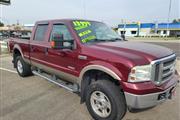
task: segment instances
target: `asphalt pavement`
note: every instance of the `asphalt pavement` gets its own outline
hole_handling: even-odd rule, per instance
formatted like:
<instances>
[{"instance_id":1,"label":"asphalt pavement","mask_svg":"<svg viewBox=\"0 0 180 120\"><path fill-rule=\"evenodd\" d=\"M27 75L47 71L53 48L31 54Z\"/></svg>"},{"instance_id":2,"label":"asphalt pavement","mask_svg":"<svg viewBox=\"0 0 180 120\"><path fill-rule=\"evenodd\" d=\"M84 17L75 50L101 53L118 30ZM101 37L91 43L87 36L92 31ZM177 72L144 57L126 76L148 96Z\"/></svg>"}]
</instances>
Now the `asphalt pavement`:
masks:
<instances>
[{"instance_id":1,"label":"asphalt pavement","mask_svg":"<svg viewBox=\"0 0 180 120\"><path fill-rule=\"evenodd\" d=\"M162 46L166 47L171 49L176 53L177 57L180 57L180 42L146 42L149 43Z\"/></svg>"},{"instance_id":2,"label":"asphalt pavement","mask_svg":"<svg viewBox=\"0 0 180 120\"><path fill-rule=\"evenodd\" d=\"M172 50L176 53L177 57L179 57L180 59L180 39L176 40L163 40L161 37L160 41L158 38L153 38L155 39L151 38L153 39L147 38L128 38L128 41L137 42L143 42L152 44L159 45L165 47L166 47Z\"/></svg>"}]
</instances>

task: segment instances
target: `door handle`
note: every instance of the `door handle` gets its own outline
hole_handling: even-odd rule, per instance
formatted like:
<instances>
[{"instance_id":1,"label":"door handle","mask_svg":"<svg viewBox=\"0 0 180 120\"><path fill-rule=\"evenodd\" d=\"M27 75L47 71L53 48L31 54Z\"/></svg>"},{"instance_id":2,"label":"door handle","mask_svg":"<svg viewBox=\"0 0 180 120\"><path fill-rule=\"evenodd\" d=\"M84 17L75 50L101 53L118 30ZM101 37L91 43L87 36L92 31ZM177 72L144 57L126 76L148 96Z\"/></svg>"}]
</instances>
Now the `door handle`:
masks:
<instances>
[{"instance_id":1,"label":"door handle","mask_svg":"<svg viewBox=\"0 0 180 120\"><path fill-rule=\"evenodd\" d=\"M62 56L65 56L65 53L61 51L53 51L49 50L47 53L50 55L60 56L64 57Z\"/></svg>"},{"instance_id":2,"label":"door handle","mask_svg":"<svg viewBox=\"0 0 180 120\"><path fill-rule=\"evenodd\" d=\"M63 52L58 52L57 55L59 56L63 56L61 57L65 56L65 53Z\"/></svg>"},{"instance_id":3,"label":"door handle","mask_svg":"<svg viewBox=\"0 0 180 120\"><path fill-rule=\"evenodd\" d=\"M30 46L30 51L33 52L34 51L34 47L32 46Z\"/></svg>"},{"instance_id":4,"label":"door handle","mask_svg":"<svg viewBox=\"0 0 180 120\"><path fill-rule=\"evenodd\" d=\"M45 55L48 55L48 48L45 48L44 51L45 51Z\"/></svg>"}]
</instances>

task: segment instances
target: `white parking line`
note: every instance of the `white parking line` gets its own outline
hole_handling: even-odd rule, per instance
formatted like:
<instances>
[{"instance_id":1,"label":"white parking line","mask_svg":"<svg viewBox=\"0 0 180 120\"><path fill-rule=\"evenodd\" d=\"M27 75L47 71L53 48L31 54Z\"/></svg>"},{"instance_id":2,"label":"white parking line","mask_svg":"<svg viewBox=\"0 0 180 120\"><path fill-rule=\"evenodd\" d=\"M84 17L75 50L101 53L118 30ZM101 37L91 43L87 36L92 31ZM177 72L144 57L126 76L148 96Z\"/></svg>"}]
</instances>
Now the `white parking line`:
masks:
<instances>
[{"instance_id":1,"label":"white parking line","mask_svg":"<svg viewBox=\"0 0 180 120\"><path fill-rule=\"evenodd\" d=\"M13 73L18 73L16 71L4 68L0 67L0 70L7 71Z\"/></svg>"}]
</instances>

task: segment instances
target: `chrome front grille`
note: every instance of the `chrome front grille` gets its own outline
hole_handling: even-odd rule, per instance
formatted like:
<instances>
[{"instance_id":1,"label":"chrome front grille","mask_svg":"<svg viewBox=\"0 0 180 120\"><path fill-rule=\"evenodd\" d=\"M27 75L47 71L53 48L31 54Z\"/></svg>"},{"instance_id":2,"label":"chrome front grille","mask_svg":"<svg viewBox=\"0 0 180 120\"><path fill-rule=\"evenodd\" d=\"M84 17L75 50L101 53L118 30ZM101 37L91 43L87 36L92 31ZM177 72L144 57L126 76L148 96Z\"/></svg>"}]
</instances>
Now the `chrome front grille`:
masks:
<instances>
[{"instance_id":1,"label":"chrome front grille","mask_svg":"<svg viewBox=\"0 0 180 120\"><path fill-rule=\"evenodd\" d=\"M172 55L171 55L167 57L157 60L153 61L152 64L153 68L152 66L152 78L157 85L158 83L158 85L163 83L168 80L172 78L174 73L175 73L175 69L176 55L174 54Z\"/></svg>"}]
</instances>

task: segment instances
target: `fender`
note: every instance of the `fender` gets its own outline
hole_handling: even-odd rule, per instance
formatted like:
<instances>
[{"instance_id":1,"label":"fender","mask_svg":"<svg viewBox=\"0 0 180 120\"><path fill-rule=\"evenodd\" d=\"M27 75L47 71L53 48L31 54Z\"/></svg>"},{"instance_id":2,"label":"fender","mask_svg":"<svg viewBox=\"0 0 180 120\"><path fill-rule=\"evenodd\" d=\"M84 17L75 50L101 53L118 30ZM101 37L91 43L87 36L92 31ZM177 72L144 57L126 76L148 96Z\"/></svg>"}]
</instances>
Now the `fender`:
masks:
<instances>
[{"instance_id":1,"label":"fender","mask_svg":"<svg viewBox=\"0 0 180 120\"><path fill-rule=\"evenodd\" d=\"M122 75L118 69L112 65L108 63L100 61L95 61L90 64L85 66L81 71L79 77L79 79L78 83L81 89L81 93L80 94L81 98L81 102L82 104L85 100L85 96L86 86L90 85L89 84L89 80L87 79L83 80L83 76L87 71L92 70L98 70L102 71L106 73L112 77L116 80L121 81Z\"/></svg>"},{"instance_id":2,"label":"fender","mask_svg":"<svg viewBox=\"0 0 180 120\"><path fill-rule=\"evenodd\" d=\"M30 64L30 60L25 58L21 48L18 44L15 44L13 48L13 52L14 54L14 50L17 49L18 49L23 59L26 63Z\"/></svg>"},{"instance_id":3,"label":"fender","mask_svg":"<svg viewBox=\"0 0 180 120\"><path fill-rule=\"evenodd\" d=\"M15 44L13 48L13 52L14 54L14 50L17 49L18 49L21 54L21 55L24 60L24 56L21 48L18 44Z\"/></svg>"},{"instance_id":4,"label":"fender","mask_svg":"<svg viewBox=\"0 0 180 120\"><path fill-rule=\"evenodd\" d=\"M92 70L98 70L102 71L106 73L115 79L121 81L122 76L123 77L121 73L117 68L110 64L105 62L99 61L95 61L91 63L83 68L80 73L79 77L79 81L80 85L83 78L83 76L87 71Z\"/></svg>"}]
</instances>

